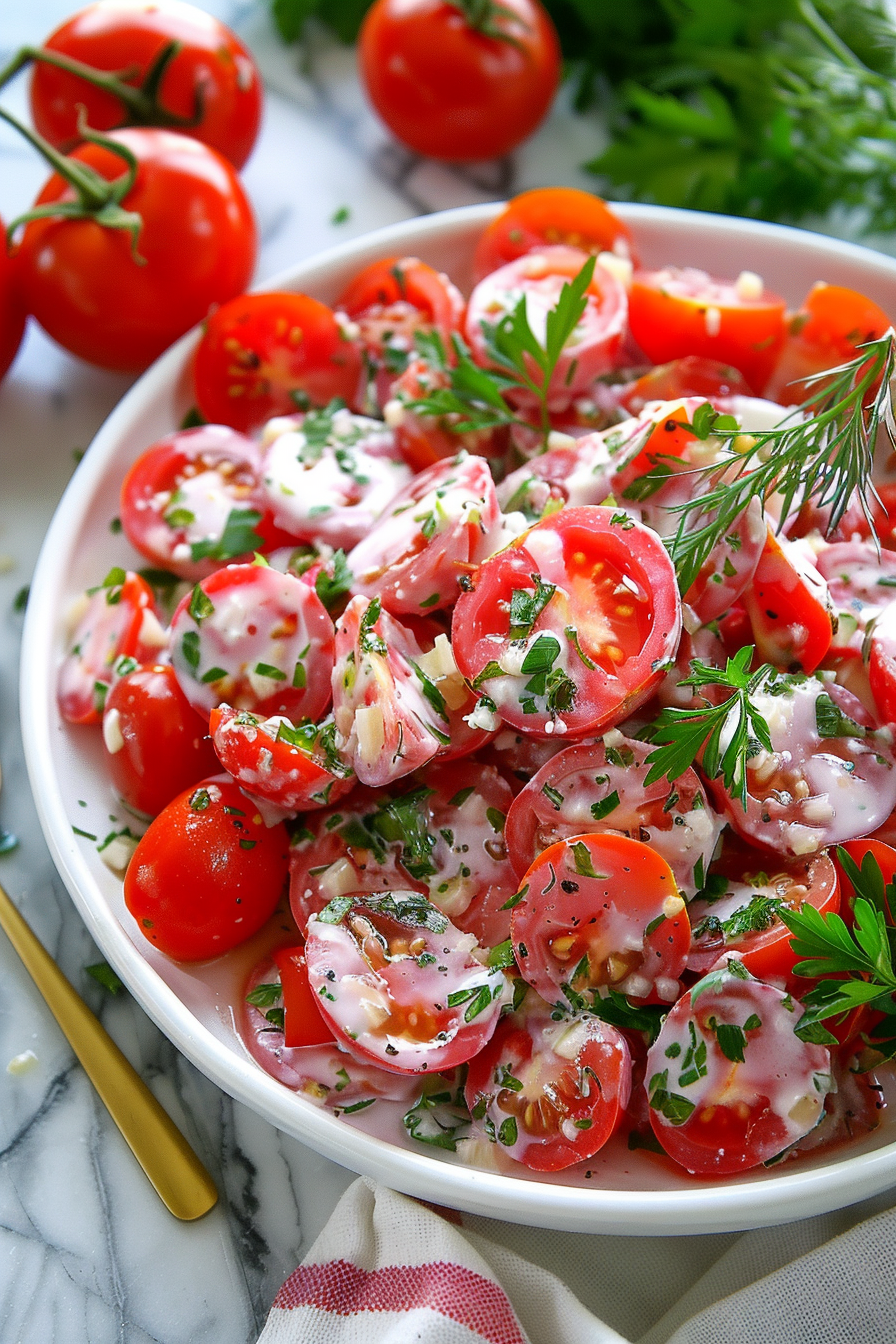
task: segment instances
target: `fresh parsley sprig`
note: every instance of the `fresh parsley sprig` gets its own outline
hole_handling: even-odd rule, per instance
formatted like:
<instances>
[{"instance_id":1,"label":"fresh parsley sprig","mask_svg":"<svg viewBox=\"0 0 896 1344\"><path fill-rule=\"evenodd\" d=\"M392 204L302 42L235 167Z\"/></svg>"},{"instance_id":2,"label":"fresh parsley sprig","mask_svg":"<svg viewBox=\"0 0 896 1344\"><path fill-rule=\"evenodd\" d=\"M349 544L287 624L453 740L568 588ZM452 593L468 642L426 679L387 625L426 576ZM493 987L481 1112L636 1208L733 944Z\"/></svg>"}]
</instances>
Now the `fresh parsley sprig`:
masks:
<instances>
[{"instance_id":1,"label":"fresh parsley sprig","mask_svg":"<svg viewBox=\"0 0 896 1344\"><path fill-rule=\"evenodd\" d=\"M691 661L691 675L679 682L680 686L700 687L714 685L730 690L732 694L717 706L706 700L705 707L693 709L664 708L645 732L649 741L659 744L646 759L650 769L644 783L648 786L663 777L674 783L698 758L703 772L712 779L720 777L731 796L738 799L746 811L748 794L746 772L748 760L762 747L772 750L768 724L751 701L774 669L767 663L751 674L749 670L755 647L748 645L727 661L725 669L715 668L696 659Z\"/></svg>"},{"instance_id":2,"label":"fresh parsley sprig","mask_svg":"<svg viewBox=\"0 0 896 1344\"><path fill-rule=\"evenodd\" d=\"M691 427L702 440L712 434L729 443L732 450L715 463L693 469L709 485L672 510L680 515L678 529L668 544L683 593L688 590L714 547L729 532L755 496L763 502L776 492L780 498L780 523L806 501L829 510L828 532L837 527L852 499L857 498L870 523L874 489L871 477L877 434L882 425L896 442L890 387L895 369L893 330L861 346L856 358L805 381L815 389L778 427L747 436L713 414L695 415ZM657 477L657 488L662 485L669 472Z\"/></svg>"},{"instance_id":3,"label":"fresh parsley sprig","mask_svg":"<svg viewBox=\"0 0 896 1344\"><path fill-rule=\"evenodd\" d=\"M482 323L485 347L494 369L485 370L473 363L468 349L458 336L454 338L455 362L449 362L439 335L427 334L416 338L417 349L450 379L450 386L409 401L409 408L418 413L435 417L451 416L448 428L457 433L515 423L528 423L514 412L505 397L509 391L525 392L536 402L545 446L551 427L548 406L548 389L562 353L581 320L587 305L587 292L593 276L596 258L590 256L574 278L564 283L555 306L547 313L544 343L539 340L530 326L525 295L497 323Z\"/></svg>"},{"instance_id":4,"label":"fresh parsley sprig","mask_svg":"<svg viewBox=\"0 0 896 1344\"><path fill-rule=\"evenodd\" d=\"M886 884L877 861L870 852L864 856L860 867L842 847L836 855L855 892L852 928L835 912L823 913L805 903L798 912L782 907L778 913L793 935L790 946L800 959L794 967L795 975L821 979L802 999L806 1010L795 1031L802 1039L823 1043L836 1042L836 1037L822 1025L829 1019L840 1018L859 1006L870 1004L884 1013L887 1020L875 1032L874 1045L888 1058L896 1053L896 968L894 964L896 932L892 914L896 883Z\"/></svg>"}]
</instances>

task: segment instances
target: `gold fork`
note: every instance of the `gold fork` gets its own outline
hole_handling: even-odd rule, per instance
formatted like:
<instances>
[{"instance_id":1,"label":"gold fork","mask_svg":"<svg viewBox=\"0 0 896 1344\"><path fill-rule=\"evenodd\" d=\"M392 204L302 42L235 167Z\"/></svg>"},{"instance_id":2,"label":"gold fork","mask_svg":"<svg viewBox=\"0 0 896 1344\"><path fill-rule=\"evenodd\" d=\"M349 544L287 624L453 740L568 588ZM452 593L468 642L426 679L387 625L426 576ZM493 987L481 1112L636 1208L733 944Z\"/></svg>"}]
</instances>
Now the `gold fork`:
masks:
<instances>
[{"instance_id":1,"label":"gold fork","mask_svg":"<svg viewBox=\"0 0 896 1344\"><path fill-rule=\"evenodd\" d=\"M0 886L0 923L112 1117L156 1191L171 1213L181 1220L195 1220L210 1211L219 1196L210 1175L157 1100L37 938L2 886Z\"/></svg>"}]
</instances>

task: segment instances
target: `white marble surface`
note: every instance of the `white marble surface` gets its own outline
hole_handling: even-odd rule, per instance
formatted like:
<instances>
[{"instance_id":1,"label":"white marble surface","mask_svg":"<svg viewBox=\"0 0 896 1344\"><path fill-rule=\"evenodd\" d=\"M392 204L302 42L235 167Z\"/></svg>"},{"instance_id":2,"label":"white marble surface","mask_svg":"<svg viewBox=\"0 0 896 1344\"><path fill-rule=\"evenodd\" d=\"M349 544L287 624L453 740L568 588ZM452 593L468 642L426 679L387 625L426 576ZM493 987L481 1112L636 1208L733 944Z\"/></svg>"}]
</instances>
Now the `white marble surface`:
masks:
<instances>
[{"instance_id":1,"label":"white marble surface","mask_svg":"<svg viewBox=\"0 0 896 1344\"><path fill-rule=\"evenodd\" d=\"M74 459L124 391L128 380L83 366L32 330L0 393L0 756L4 774L0 824L20 837L17 850L0 858L0 881L209 1165L222 1195L217 1209L198 1224L180 1225L163 1209L112 1125L4 938L0 934L0 1344L182 1344L243 1344L256 1338L276 1289L302 1256L352 1177L233 1102L181 1058L126 993L113 1000L83 973L97 954L53 868L39 831L24 769L17 719L18 653L22 617L13 611L15 595L29 580L47 522L74 466ZM562 102L538 136L512 161L459 173L415 158L391 143L365 107L353 77L352 54L322 41L312 54L310 77L298 74L296 54L277 47L261 10L232 0L205 5L234 23L257 50L269 84L269 101L263 136L245 174L263 232L259 280L341 238L431 209L493 198L524 186L559 182L588 185L577 165L599 147L595 125L570 116ZM620 1332L636 1340L672 1305L653 1284L670 1280L650 1268L677 1262L683 1290L732 1245L729 1236L631 1242L629 1283L599 1273L613 1238L592 1237L589 1273L571 1276L568 1235L494 1225L492 1234L565 1275L574 1291ZM0 129L0 215L8 219L29 204L47 174L30 150L5 127ZM71 9L70 0L36 0L28 6L5 0L0 9L0 59L22 42L39 40ZM37 1056L30 1072L10 1074L5 1063L28 1049ZM9 107L24 110L22 82L3 95ZM860 1216L856 1209L825 1222L829 1234ZM332 216L343 205L352 212L346 224L333 225Z\"/></svg>"}]
</instances>

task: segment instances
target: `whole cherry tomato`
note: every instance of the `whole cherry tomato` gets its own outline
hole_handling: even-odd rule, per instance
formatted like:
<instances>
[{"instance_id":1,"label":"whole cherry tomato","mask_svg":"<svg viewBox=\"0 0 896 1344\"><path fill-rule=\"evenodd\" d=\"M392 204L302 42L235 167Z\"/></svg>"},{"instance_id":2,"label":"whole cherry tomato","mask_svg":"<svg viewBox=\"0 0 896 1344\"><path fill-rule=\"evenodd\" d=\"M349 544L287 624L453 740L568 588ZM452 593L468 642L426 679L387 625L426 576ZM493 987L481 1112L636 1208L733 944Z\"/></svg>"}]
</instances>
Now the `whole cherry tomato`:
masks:
<instances>
[{"instance_id":1,"label":"whole cherry tomato","mask_svg":"<svg viewBox=\"0 0 896 1344\"><path fill-rule=\"evenodd\" d=\"M11 364L17 352L23 336L25 323L25 311L20 299L15 278L15 267L3 243L4 225L0 219L0 380Z\"/></svg>"},{"instance_id":2,"label":"whole cherry tomato","mask_svg":"<svg viewBox=\"0 0 896 1344\"><path fill-rule=\"evenodd\" d=\"M251 277L256 255L256 229L250 205L232 165L214 150L183 135L159 129L131 129L112 132L109 138L129 150L137 160L135 181L120 203L125 210L139 213L143 222L134 257L128 231L104 227L92 219L59 217L33 220L26 226L18 251L19 278L25 304L48 334L69 351L103 367L128 372L140 371L219 303L244 290ZM123 158L105 146L85 142L70 156L111 182L127 170ZM72 202L75 191L56 173L43 188L35 204Z\"/></svg>"},{"instance_id":3,"label":"whole cherry tomato","mask_svg":"<svg viewBox=\"0 0 896 1344\"><path fill-rule=\"evenodd\" d=\"M277 906L287 878L289 838L282 822L266 828L255 806L227 776L220 776L189 789L174 799L151 824L135 850L123 884L125 903L145 936L161 951L177 960L194 961L215 958L246 940L261 928Z\"/></svg>"},{"instance_id":4,"label":"whole cherry tomato","mask_svg":"<svg viewBox=\"0 0 896 1344\"><path fill-rule=\"evenodd\" d=\"M82 104L90 128L103 131L130 125L157 125L180 130L217 150L239 169L249 157L258 133L262 108L262 84L251 54L233 32L203 10L177 0L101 0L70 17L47 38L43 48L106 72L125 73L124 82L145 93L148 104L144 109L137 98L131 108L113 93L50 63L35 61L30 88L31 113L37 130L54 145L67 151L82 139L77 127L78 107ZM153 106L151 83L155 65L168 45L177 42L177 50L165 64Z\"/></svg>"},{"instance_id":5,"label":"whole cherry tomato","mask_svg":"<svg viewBox=\"0 0 896 1344\"><path fill-rule=\"evenodd\" d=\"M351 404L357 403L362 381L362 359L359 345L351 339L328 306L304 294L274 292L242 295L223 305L210 317L195 356L194 375L197 404L205 418L247 432L260 428L269 418L314 406L323 407L336 397Z\"/></svg>"},{"instance_id":6,"label":"whole cherry tomato","mask_svg":"<svg viewBox=\"0 0 896 1344\"><path fill-rule=\"evenodd\" d=\"M560 51L556 30L538 0L511 0L475 6L446 0L376 0L366 17L359 39L359 60L362 77L374 107L393 133L415 151L448 161L482 160L507 154L536 129L548 111L560 78Z\"/></svg>"}]
</instances>

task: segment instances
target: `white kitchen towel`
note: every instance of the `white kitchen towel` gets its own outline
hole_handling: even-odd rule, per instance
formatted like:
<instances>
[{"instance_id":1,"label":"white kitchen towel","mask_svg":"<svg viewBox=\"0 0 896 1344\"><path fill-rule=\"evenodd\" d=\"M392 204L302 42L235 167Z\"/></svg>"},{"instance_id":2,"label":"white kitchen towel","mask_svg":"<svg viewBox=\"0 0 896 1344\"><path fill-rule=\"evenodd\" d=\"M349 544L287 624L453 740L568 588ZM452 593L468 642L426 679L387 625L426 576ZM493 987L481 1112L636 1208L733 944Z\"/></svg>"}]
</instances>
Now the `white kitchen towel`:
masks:
<instances>
[{"instance_id":1,"label":"white kitchen towel","mask_svg":"<svg viewBox=\"0 0 896 1344\"><path fill-rule=\"evenodd\" d=\"M480 1233L461 1228L454 1215L443 1216L407 1197L361 1179L350 1187L307 1257L281 1288L258 1344L628 1344L621 1335L590 1312L556 1276ZM896 1344L896 1211L888 1209L825 1241L820 1238L838 1224L819 1219L718 1240L723 1253L696 1283L684 1282L681 1301L633 1344L877 1344ZM620 1293L640 1293L644 1286L625 1272L627 1239L611 1238L612 1262ZM593 1253L592 1238L573 1239L584 1257ZM594 1269L607 1274L607 1259Z\"/></svg>"}]
</instances>

